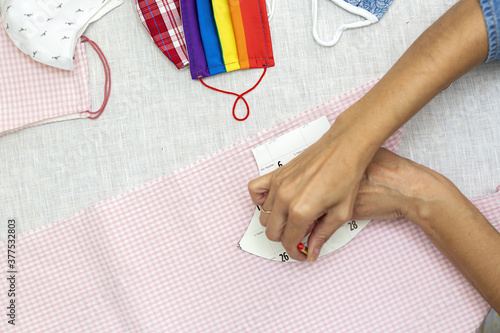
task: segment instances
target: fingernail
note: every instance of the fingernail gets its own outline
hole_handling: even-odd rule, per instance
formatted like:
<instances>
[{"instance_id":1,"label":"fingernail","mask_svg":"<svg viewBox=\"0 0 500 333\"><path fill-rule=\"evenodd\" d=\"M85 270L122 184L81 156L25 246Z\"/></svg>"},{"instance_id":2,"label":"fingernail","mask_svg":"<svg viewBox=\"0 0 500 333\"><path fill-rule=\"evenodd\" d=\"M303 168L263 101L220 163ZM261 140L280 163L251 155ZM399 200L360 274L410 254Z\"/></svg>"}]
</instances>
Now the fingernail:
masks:
<instances>
[{"instance_id":1,"label":"fingernail","mask_svg":"<svg viewBox=\"0 0 500 333\"><path fill-rule=\"evenodd\" d=\"M309 261L313 262L314 263L317 259L319 255L320 251L320 249L316 248L312 254L311 255L309 259Z\"/></svg>"}]
</instances>

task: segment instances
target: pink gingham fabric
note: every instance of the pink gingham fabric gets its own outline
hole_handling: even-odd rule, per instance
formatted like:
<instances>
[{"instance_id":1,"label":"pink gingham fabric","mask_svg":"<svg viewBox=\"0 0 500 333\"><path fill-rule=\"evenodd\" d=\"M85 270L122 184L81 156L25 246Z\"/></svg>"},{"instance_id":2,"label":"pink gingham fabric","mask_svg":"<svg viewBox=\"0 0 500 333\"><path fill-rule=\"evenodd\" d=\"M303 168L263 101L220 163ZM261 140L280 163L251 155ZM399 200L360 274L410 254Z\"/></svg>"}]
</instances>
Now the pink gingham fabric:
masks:
<instances>
[{"instance_id":1,"label":"pink gingham fabric","mask_svg":"<svg viewBox=\"0 0 500 333\"><path fill-rule=\"evenodd\" d=\"M180 12L180 0L136 0L136 9L139 17L143 25L150 35L155 44L170 61L180 70L189 64L185 39Z\"/></svg>"},{"instance_id":2,"label":"pink gingham fabric","mask_svg":"<svg viewBox=\"0 0 500 333\"><path fill-rule=\"evenodd\" d=\"M262 259L238 249L237 245L255 211L247 190L247 182L259 174L250 149L325 114L332 123L338 114L368 91L372 82L270 129L264 131L183 169L85 209L69 219L18 236L18 319L16 330L21 332L349 332L473 332L479 325L489 309L488 305L434 247L418 227L403 219L372 222L347 246L315 263L284 263ZM500 217L500 194L474 201L486 216L498 229ZM401 128L384 145L395 151L402 136ZM0 290L7 290L7 280L1 279ZM8 326L4 318L0 325Z\"/></svg>"},{"instance_id":3,"label":"pink gingham fabric","mask_svg":"<svg viewBox=\"0 0 500 333\"><path fill-rule=\"evenodd\" d=\"M77 44L73 71L67 71L47 66L32 60L14 45L2 27L0 33L0 136L7 134L12 130L30 127L43 120L55 121L62 120L54 117L73 115L77 118L84 118L89 116L84 111L90 110L91 102L89 91L88 73L85 49L82 43ZM0 21L0 26L4 24Z\"/></svg>"}]
</instances>

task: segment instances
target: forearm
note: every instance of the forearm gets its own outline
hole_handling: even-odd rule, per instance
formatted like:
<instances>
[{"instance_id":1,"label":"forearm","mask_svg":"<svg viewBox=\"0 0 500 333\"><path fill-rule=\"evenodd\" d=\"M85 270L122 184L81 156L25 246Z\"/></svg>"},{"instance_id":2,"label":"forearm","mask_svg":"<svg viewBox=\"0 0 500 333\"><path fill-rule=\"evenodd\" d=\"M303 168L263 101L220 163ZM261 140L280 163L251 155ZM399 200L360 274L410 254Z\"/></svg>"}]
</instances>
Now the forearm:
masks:
<instances>
[{"instance_id":1,"label":"forearm","mask_svg":"<svg viewBox=\"0 0 500 333\"><path fill-rule=\"evenodd\" d=\"M422 34L379 83L357 104L350 115L364 128L363 132L372 135L368 139L379 145L434 97L458 78L485 60L488 54L488 38L481 8L477 0L462 0ZM440 192L434 187L434 194L442 194L420 206L419 217L407 217L418 224L441 252L446 255L449 259L496 310L500 310L500 235L471 203L446 179L440 175L432 173L438 181Z\"/></svg>"},{"instance_id":2,"label":"forearm","mask_svg":"<svg viewBox=\"0 0 500 333\"><path fill-rule=\"evenodd\" d=\"M458 78L485 60L488 53L488 38L481 8L477 0L462 0L452 8L421 35L381 80L361 99L339 117L337 130L351 132L353 137L363 132L362 141L358 143L368 152L375 153L376 149L395 131L407 121L434 97Z\"/></svg>"},{"instance_id":3,"label":"forearm","mask_svg":"<svg viewBox=\"0 0 500 333\"><path fill-rule=\"evenodd\" d=\"M469 200L462 195L450 181L434 172L429 171L437 180L434 184L430 184L425 191L426 195L418 196L418 189L415 195L418 208L414 209L408 218L419 225L436 247L444 254L495 309L500 312L500 286L498 282L500 278L500 234L473 205Z\"/></svg>"},{"instance_id":4,"label":"forearm","mask_svg":"<svg viewBox=\"0 0 500 333\"><path fill-rule=\"evenodd\" d=\"M451 181L431 169L396 155L384 149L379 149L366 170L358 192L353 211L352 219L385 219L403 216L420 227L437 248L444 254L495 309L500 311L500 235L477 209L456 187Z\"/></svg>"}]
</instances>

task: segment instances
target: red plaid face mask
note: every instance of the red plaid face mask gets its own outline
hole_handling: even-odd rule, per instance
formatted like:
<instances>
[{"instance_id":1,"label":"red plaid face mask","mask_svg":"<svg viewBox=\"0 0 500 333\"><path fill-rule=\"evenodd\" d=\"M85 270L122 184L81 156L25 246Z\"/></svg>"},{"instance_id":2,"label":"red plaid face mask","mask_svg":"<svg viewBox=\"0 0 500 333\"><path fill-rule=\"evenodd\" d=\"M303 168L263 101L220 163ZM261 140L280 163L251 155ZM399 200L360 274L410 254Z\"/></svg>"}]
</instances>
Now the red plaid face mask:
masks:
<instances>
[{"instance_id":1,"label":"red plaid face mask","mask_svg":"<svg viewBox=\"0 0 500 333\"><path fill-rule=\"evenodd\" d=\"M142 23L150 35L156 45L171 62L180 70L189 64L180 11L179 0L136 0L136 8Z\"/></svg>"}]
</instances>

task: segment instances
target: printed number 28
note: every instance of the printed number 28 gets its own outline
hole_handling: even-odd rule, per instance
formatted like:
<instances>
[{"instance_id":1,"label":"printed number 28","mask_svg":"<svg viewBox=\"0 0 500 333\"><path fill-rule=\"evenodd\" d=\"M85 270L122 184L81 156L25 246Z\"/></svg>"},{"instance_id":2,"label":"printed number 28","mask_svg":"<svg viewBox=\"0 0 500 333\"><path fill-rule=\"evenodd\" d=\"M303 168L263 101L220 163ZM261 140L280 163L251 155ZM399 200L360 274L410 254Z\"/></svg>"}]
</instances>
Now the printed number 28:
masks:
<instances>
[{"instance_id":1,"label":"printed number 28","mask_svg":"<svg viewBox=\"0 0 500 333\"><path fill-rule=\"evenodd\" d=\"M285 262L289 260L289 257L285 251L283 254L279 254L279 255L281 258L282 262Z\"/></svg>"},{"instance_id":2,"label":"printed number 28","mask_svg":"<svg viewBox=\"0 0 500 333\"><path fill-rule=\"evenodd\" d=\"M358 228L357 223L356 225L356 221L351 221L349 222L348 222L350 229L350 231L353 231Z\"/></svg>"}]
</instances>

